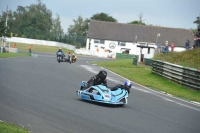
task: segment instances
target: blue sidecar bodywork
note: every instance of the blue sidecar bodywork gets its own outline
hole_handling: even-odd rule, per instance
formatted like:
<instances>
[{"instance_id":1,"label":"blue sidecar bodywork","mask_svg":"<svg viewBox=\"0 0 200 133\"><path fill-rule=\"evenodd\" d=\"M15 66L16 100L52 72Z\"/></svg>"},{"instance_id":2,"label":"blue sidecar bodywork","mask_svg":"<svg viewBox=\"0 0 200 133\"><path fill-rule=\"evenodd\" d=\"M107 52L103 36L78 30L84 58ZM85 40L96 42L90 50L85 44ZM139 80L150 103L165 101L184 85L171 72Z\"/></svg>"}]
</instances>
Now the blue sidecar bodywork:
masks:
<instances>
[{"instance_id":1,"label":"blue sidecar bodywork","mask_svg":"<svg viewBox=\"0 0 200 133\"><path fill-rule=\"evenodd\" d=\"M116 89L118 90L112 91L108 88L106 86L100 85L95 85L97 86L92 86L86 89L82 90L77 90L76 93L77 97L81 99L82 100L97 102L102 103L116 105L123 105L128 103L128 92L125 90L120 88ZM85 82L84 80L81 84L81 88L83 88L85 86Z\"/></svg>"}]
</instances>

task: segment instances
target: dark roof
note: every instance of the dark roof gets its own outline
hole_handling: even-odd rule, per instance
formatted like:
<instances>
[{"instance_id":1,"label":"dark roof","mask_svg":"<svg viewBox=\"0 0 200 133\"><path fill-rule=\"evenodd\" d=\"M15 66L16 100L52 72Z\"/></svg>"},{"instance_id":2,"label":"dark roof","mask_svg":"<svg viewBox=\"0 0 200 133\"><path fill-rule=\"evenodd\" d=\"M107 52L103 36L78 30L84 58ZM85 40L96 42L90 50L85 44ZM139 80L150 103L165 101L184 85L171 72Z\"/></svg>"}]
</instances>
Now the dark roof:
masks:
<instances>
[{"instance_id":1,"label":"dark roof","mask_svg":"<svg viewBox=\"0 0 200 133\"><path fill-rule=\"evenodd\" d=\"M87 37L89 38L98 39L110 40L117 41L131 42L135 42L135 36L137 36L137 41L140 42L147 42L156 43L157 33L160 33L160 37L158 37L158 44L160 44L164 45L167 40L169 45L173 42L176 46L182 47L185 47L185 42L186 42L188 38L192 44L193 42L193 33L192 31L187 29L171 28L161 27L132 24L125 24L121 23L113 22L100 21L90 20L89 28Z\"/></svg>"}]
</instances>

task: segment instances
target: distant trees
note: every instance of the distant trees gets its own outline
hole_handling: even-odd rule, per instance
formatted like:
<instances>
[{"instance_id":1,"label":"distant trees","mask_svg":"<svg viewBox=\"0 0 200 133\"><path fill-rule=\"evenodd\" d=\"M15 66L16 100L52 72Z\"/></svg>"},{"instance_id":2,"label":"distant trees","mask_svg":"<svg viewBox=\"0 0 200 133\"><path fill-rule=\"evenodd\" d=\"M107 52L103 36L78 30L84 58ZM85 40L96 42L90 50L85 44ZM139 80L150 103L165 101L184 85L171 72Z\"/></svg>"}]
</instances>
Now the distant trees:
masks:
<instances>
[{"instance_id":1,"label":"distant trees","mask_svg":"<svg viewBox=\"0 0 200 133\"><path fill-rule=\"evenodd\" d=\"M77 20L72 20L74 21L74 25L69 26L69 28L68 33L64 33L61 23L60 17L57 13L54 19L52 16L52 13L41 0L37 0L36 4L32 4L29 6L24 7L22 6L18 6L16 11L12 12L11 10L7 12L3 12L0 16L0 35L6 36L10 36L11 35L15 37L20 37L36 39L47 40L62 42L71 44L76 45L85 45L85 39L87 32L89 19L84 20L80 15ZM8 14L8 17L7 26L6 28L5 22L7 14Z\"/></svg>"},{"instance_id":2,"label":"distant trees","mask_svg":"<svg viewBox=\"0 0 200 133\"><path fill-rule=\"evenodd\" d=\"M85 20L80 16L76 19L78 20L73 20L74 24L75 25L70 25L68 29L68 34L69 42L75 44L73 45L79 46L79 47L84 45L86 40L87 31L88 27L89 19L86 18Z\"/></svg>"},{"instance_id":3,"label":"distant trees","mask_svg":"<svg viewBox=\"0 0 200 133\"><path fill-rule=\"evenodd\" d=\"M60 17L57 13L56 15L56 16L55 20L53 17L52 22L52 26L51 27L50 34L51 40L57 41L61 42L64 37L64 33L61 25Z\"/></svg>"},{"instance_id":4,"label":"distant trees","mask_svg":"<svg viewBox=\"0 0 200 133\"><path fill-rule=\"evenodd\" d=\"M32 4L29 6L24 7L22 6L18 6L16 11L13 12L11 11L8 12L8 28L14 35L15 36L30 38L39 39L50 39L49 36L50 38L49 34L52 27L52 12L48 9L47 9L45 4L44 4L39 0L37 2L37 4ZM5 18L6 16L6 12L3 12L2 14L2 18Z\"/></svg>"},{"instance_id":5,"label":"distant trees","mask_svg":"<svg viewBox=\"0 0 200 133\"><path fill-rule=\"evenodd\" d=\"M86 38L88 27L88 25L90 21L90 19L94 20L105 21L113 22L117 22L117 20L111 16L107 15L109 14L104 13L100 13L98 14L99 13L95 14L89 19L87 17L85 20L80 16L76 19L78 20L73 20L74 24L69 26L68 31L68 38L70 39L69 42L72 43L77 46L81 46L85 45Z\"/></svg>"},{"instance_id":6,"label":"distant trees","mask_svg":"<svg viewBox=\"0 0 200 133\"><path fill-rule=\"evenodd\" d=\"M86 32L88 28L88 26L89 20L87 19L84 20L80 15L77 19L78 20L73 20L74 24L75 25L70 25L68 29L68 33L72 35L85 36L86 36L87 33Z\"/></svg>"},{"instance_id":7,"label":"distant trees","mask_svg":"<svg viewBox=\"0 0 200 133\"><path fill-rule=\"evenodd\" d=\"M141 25L145 25L147 24L137 21L133 21L128 23L129 24L137 24Z\"/></svg>"},{"instance_id":8,"label":"distant trees","mask_svg":"<svg viewBox=\"0 0 200 133\"><path fill-rule=\"evenodd\" d=\"M194 22L195 23L197 24L197 28L200 28L200 16L198 16Z\"/></svg>"},{"instance_id":9,"label":"distant trees","mask_svg":"<svg viewBox=\"0 0 200 133\"><path fill-rule=\"evenodd\" d=\"M105 21L113 22L117 22L117 20L111 16L107 15L109 14L103 13L96 13L98 14L94 14L90 19L94 20Z\"/></svg>"},{"instance_id":10,"label":"distant trees","mask_svg":"<svg viewBox=\"0 0 200 133\"><path fill-rule=\"evenodd\" d=\"M88 19L88 18L85 19L81 17L83 16L78 16L78 18L73 20L74 23L71 25L69 25L68 32L65 34L61 24L60 16L57 13L54 19L52 16L52 11L46 7L46 5L39 0L37 0L36 4L32 4L29 6L24 7L22 6L18 6L16 11L1 12L0 16L0 36L10 36L29 38L55 41L62 42L78 46L84 46L86 41L86 38L90 20L106 21L111 22L118 22L116 21L118 20L111 16L106 13L100 12L102 13L97 13L93 15ZM132 24L146 25L144 22L142 13L138 14L139 20L135 20L127 23ZM200 17L198 16L196 20L193 22L196 23L200 28ZM8 16L7 27L5 25L6 16Z\"/></svg>"},{"instance_id":11,"label":"distant trees","mask_svg":"<svg viewBox=\"0 0 200 133\"><path fill-rule=\"evenodd\" d=\"M10 37L10 35L9 32L10 34L9 28L8 30L5 24L5 21L1 19L0 20L0 37L5 36Z\"/></svg>"},{"instance_id":12,"label":"distant trees","mask_svg":"<svg viewBox=\"0 0 200 133\"><path fill-rule=\"evenodd\" d=\"M143 14L141 13L137 16L139 17L139 21L136 21L128 22L128 24L134 24L143 25L147 25L142 21L144 21L143 18Z\"/></svg>"}]
</instances>

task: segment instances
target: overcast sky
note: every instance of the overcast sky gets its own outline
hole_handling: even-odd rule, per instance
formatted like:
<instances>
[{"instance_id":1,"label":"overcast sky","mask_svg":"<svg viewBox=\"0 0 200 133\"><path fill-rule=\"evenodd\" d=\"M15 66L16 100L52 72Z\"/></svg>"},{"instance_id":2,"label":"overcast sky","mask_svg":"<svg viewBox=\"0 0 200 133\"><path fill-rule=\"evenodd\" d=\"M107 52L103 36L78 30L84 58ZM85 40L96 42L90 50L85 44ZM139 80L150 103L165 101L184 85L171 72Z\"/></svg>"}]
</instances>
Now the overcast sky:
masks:
<instances>
[{"instance_id":1,"label":"overcast sky","mask_svg":"<svg viewBox=\"0 0 200 133\"><path fill-rule=\"evenodd\" d=\"M65 32L67 32L68 26L74 24L73 19L77 19L80 15L84 19L92 17L94 14L103 12L108 14L114 18L120 23L125 23L137 20L139 20L139 14L143 13L143 19L146 24L158 25L164 27L181 28L188 29L193 28L193 29L197 27L197 25L193 23L196 19L197 16L200 16L200 0L42 0L42 3L46 4L47 8L52 11L54 18L57 13L61 19L61 24ZM36 4L36 0L0 0L0 11L6 11L7 4L9 10L16 11L18 5L25 6L30 6L30 4Z\"/></svg>"}]
</instances>

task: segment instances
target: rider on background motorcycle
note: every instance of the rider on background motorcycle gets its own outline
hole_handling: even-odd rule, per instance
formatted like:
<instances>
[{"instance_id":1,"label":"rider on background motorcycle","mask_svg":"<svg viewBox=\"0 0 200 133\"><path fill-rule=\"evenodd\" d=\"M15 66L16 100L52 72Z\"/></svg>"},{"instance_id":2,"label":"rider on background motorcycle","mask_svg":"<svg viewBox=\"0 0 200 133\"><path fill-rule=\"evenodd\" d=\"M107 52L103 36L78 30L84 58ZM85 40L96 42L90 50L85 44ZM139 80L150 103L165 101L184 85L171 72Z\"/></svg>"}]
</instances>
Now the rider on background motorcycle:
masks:
<instances>
[{"instance_id":1,"label":"rider on background motorcycle","mask_svg":"<svg viewBox=\"0 0 200 133\"><path fill-rule=\"evenodd\" d=\"M60 54L61 53L62 60L64 57L64 51L63 53L61 46L57 52L56 51L57 58L59 53Z\"/></svg>"},{"instance_id":2,"label":"rider on background motorcycle","mask_svg":"<svg viewBox=\"0 0 200 133\"><path fill-rule=\"evenodd\" d=\"M72 55L70 51L68 54L68 61L70 59L70 55L71 57Z\"/></svg>"},{"instance_id":3,"label":"rider on background motorcycle","mask_svg":"<svg viewBox=\"0 0 200 133\"><path fill-rule=\"evenodd\" d=\"M72 52L72 58L76 57L75 56L74 52L73 54Z\"/></svg>"},{"instance_id":4,"label":"rider on background motorcycle","mask_svg":"<svg viewBox=\"0 0 200 133\"><path fill-rule=\"evenodd\" d=\"M132 85L132 83L128 80L124 82L124 86L123 84L118 84L114 87L110 88L111 91L117 90L119 88L124 89L128 91L128 93L130 93L130 89Z\"/></svg>"},{"instance_id":5,"label":"rider on background motorcycle","mask_svg":"<svg viewBox=\"0 0 200 133\"><path fill-rule=\"evenodd\" d=\"M77 58L73 52L72 55L72 62L75 62Z\"/></svg>"},{"instance_id":6,"label":"rider on background motorcycle","mask_svg":"<svg viewBox=\"0 0 200 133\"><path fill-rule=\"evenodd\" d=\"M86 89L92 86L98 85L102 84L107 87L107 82L106 78L107 76L107 72L104 70L100 70L98 74L93 76L86 84L85 82L86 86L82 89Z\"/></svg>"}]
</instances>

